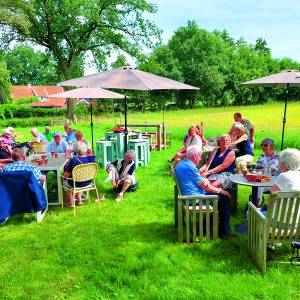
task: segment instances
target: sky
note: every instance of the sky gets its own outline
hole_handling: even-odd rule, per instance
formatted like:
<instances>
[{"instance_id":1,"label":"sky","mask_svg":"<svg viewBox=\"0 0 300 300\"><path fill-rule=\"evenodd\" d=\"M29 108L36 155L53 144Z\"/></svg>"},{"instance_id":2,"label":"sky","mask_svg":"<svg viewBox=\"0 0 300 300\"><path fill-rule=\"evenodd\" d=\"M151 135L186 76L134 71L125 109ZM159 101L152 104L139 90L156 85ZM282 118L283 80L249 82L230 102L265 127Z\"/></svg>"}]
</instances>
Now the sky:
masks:
<instances>
[{"instance_id":1,"label":"sky","mask_svg":"<svg viewBox=\"0 0 300 300\"><path fill-rule=\"evenodd\" d=\"M277 58L288 57L300 62L300 0L199 0L151 0L149 1L157 5L158 13L149 17L157 26L163 30L163 41L166 42L174 33L178 27L187 25L188 20L195 20L200 28L212 31L216 29L221 31L226 29L231 37L236 39L243 37L249 43L254 43L258 37L264 38L267 42L268 47L271 49L272 56Z\"/></svg>"}]
</instances>

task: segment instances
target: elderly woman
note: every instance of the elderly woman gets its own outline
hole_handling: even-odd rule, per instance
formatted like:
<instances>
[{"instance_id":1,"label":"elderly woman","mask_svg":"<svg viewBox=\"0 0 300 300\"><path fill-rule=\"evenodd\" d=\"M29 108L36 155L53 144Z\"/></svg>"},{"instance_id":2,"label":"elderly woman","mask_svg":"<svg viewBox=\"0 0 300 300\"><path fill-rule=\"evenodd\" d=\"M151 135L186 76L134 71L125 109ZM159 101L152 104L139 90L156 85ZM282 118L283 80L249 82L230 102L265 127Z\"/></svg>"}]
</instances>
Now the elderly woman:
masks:
<instances>
[{"instance_id":1,"label":"elderly woman","mask_svg":"<svg viewBox=\"0 0 300 300\"><path fill-rule=\"evenodd\" d=\"M300 151L297 149L289 148L282 151L279 156L279 164L281 173L277 177L274 182L274 184L271 189L271 191L282 191L286 192L291 191L300 191Z\"/></svg>"},{"instance_id":2,"label":"elderly woman","mask_svg":"<svg viewBox=\"0 0 300 300\"><path fill-rule=\"evenodd\" d=\"M70 159L67 163L64 168L64 175L62 175L66 178L70 178L64 181L64 185L68 186L69 187L73 187L72 172L75 166L82 164L90 163L95 161L95 157L93 156L87 156L87 148L85 144L79 144L77 150L78 152L78 156L75 156L71 158ZM72 193L72 191L67 190L69 191L66 191L67 203L68 207L74 207L75 203L78 205L82 205L81 194L79 193L76 194L76 202L74 198L73 200ZM87 185L91 184L91 180L88 181L76 183L76 186L81 187L87 186Z\"/></svg>"},{"instance_id":3,"label":"elderly woman","mask_svg":"<svg viewBox=\"0 0 300 300\"><path fill-rule=\"evenodd\" d=\"M246 167L247 162L252 162L253 160L253 151L251 146L250 141L246 133L245 132L245 128L241 123L235 122L237 123L234 123L230 131L231 136L234 140L230 143L229 147L236 147L239 151L236 155L237 157L235 161L236 166L237 170L242 169Z\"/></svg>"},{"instance_id":4,"label":"elderly woman","mask_svg":"<svg viewBox=\"0 0 300 300\"><path fill-rule=\"evenodd\" d=\"M279 156L274 150L274 140L270 138L265 138L261 143L262 151L263 149L264 154L260 155L256 164L256 171L260 172L268 173L273 176L278 176L280 172L279 163ZM262 196L263 192L267 192L271 191L271 188L267 187L263 188L258 188L257 202L258 206L260 206L262 202Z\"/></svg>"},{"instance_id":5,"label":"elderly woman","mask_svg":"<svg viewBox=\"0 0 300 300\"><path fill-rule=\"evenodd\" d=\"M72 146L72 150L74 155L78 155L78 145L83 144L85 144L87 148L87 155L93 155L93 153L88 141L84 140L83 137L83 133L81 131L77 130L75 132L76 141Z\"/></svg>"},{"instance_id":6,"label":"elderly woman","mask_svg":"<svg viewBox=\"0 0 300 300\"><path fill-rule=\"evenodd\" d=\"M106 181L110 180L113 186L119 193L116 198L116 202L122 202L125 191L135 191L138 186L137 178L136 180L134 173L135 169L135 161L134 163L135 152L132 150L128 150L125 155L123 159L119 159L110 164L107 165L106 169L109 174Z\"/></svg>"},{"instance_id":7,"label":"elderly woman","mask_svg":"<svg viewBox=\"0 0 300 300\"><path fill-rule=\"evenodd\" d=\"M234 173L235 165L235 155L234 151L230 148L228 146L231 141L229 134L224 134L218 137L217 142L218 148L211 152L211 154L207 162L200 168L200 172L201 176L206 178L211 181L211 184L215 186L223 189L227 189L231 184L230 180L227 178Z\"/></svg>"},{"instance_id":8,"label":"elderly woman","mask_svg":"<svg viewBox=\"0 0 300 300\"><path fill-rule=\"evenodd\" d=\"M186 152L188 147L194 145L199 146L200 151L202 148L202 141L200 137L197 133L198 133L198 129L194 126L193 126L189 128L188 135L187 139L184 142L184 147L179 150L172 158L168 160L170 162L175 161L175 165L184 158L186 157Z\"/></svg>"},{"instance_id":9,"label":"elderly woman","mask_svg":"<svg viewBox=\"0 0 300 300\"><path fill-rule=\"evenodd\" d=\"M274 151L274 140L270 138L266 138L262 141L261 146L264 153L264 154L260 155L256 164L256 171L265 171L265 170L273 176L275 176L279 175L280 171L279 166L279 158L278 154Z\"/></svg>"}]
</instances>

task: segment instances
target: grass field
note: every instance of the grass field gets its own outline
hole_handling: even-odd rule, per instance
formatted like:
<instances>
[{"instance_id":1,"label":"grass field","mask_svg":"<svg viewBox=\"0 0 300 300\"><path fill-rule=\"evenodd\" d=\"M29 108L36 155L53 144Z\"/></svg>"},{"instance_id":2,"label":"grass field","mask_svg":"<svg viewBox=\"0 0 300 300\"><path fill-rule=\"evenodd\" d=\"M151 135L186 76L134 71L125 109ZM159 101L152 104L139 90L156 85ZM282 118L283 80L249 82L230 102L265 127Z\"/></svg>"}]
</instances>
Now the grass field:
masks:
<instances>
[{"instance_id":1,"label":"grass field","mask_svg":"<svg viewBox=\"0 0 300 300\"><path fill-rule=\"evenodd\" d=\"M243 236L233 240L223 240L193 245L178 244L176 232L173 222L173 180L167 174L167 158L179 148L188 126L195 123L204 122L206 137L229 131L233 112L239 111L256 125L257 147L263 137L269 136L274 137L279 147L283 104L272 105L194 110L166 112L164 119L169 131L173 132L173 141L172 148L161 152L152 152L150 166L140 168L136 171L140 187L137 192L126 195L122 203L113 202L115 195L110 186L103 183L106 173L101 169L98 176L99 191L106 196L101 212L94 203L78 207L76 219L70 209L51 208L42 223L38 224L29 216L17 216L8 221L7 225L0 227L0 299L196 299L300 299L300 278L299 269L290 266L287 262L291 254L289 245L285 245L274 252L268 252L268 273L262 276L252 263L247 252L247 238ZM288 107L286 130L286 145L300 148L300 103L290 103ZM231 218L232 227L245 221L243 212L250 190L242 187L239 191L239 213ZM129 122L153 123L162 121L162 113L129 114ZM97 117L95 123L95 137L101 138L105 130L113 127L114 117ZM81 121L76 127L84 132L86 138L90 139L89 119ZM24 141L30 139L29 128L17 128L19 140ZM260 151L258 146L256 156Z\"/></svg>"}]
</instances>

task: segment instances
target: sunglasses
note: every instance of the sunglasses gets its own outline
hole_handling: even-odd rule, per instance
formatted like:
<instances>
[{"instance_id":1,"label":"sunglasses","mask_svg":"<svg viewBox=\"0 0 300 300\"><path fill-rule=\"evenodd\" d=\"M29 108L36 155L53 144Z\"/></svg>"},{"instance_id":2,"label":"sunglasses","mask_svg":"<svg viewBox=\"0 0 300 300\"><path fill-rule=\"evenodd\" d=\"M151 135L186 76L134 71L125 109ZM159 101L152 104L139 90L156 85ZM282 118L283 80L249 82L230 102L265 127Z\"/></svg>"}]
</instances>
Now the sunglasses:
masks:
<instances>
[{"instance_id":1,"label":"sunglasses","mask_svg":"<svg viewBox=\"0 0 300 300\"><path fill-rule=\"evenodd\" d=\"M270 146L270 144L261 144L261 147L265 147Z\"/></svg>"}]
</instances>

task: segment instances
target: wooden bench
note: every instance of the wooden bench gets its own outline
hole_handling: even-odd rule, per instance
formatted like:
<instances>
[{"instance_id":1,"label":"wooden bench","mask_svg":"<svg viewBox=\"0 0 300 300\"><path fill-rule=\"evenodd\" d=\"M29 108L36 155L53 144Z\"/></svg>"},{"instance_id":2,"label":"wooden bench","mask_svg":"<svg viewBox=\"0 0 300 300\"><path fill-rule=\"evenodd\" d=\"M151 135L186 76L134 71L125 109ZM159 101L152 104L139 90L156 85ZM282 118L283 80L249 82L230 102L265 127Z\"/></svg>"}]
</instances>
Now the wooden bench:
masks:
<instances>
[{"instance_id":1,"label":"wooden bench","mask_svg":"<svg viewBox=\"0 0 300 300\"><path fill-rule=\"evenodd\" d=\"M218 195L194 195L182 196L174 171L173 169L173 177L175 181L174 190L174 201L175 221L175 225L178 229L178 241L187 243L208 240L216 240L218 237ZM212 225L211 222L211 217L212 219ZM204 223L205 225L205 231L204 228Z\"/></svg>"},{"instance_id":2,"label":"wooden bench","mask_svg":"<svg viewBox=\"0 0 300 300\"><path fill-rule=\"evenodd\" d=\"M248 247L252 259L262 272L266 272L266 265L267 243L280 243L296 241L300 241L300 192L278 192L270 194L268 205L267 217L263 215L259 209L255 207L253 203L249 202L248 236Z\"/></svg>"}]
</instances>

